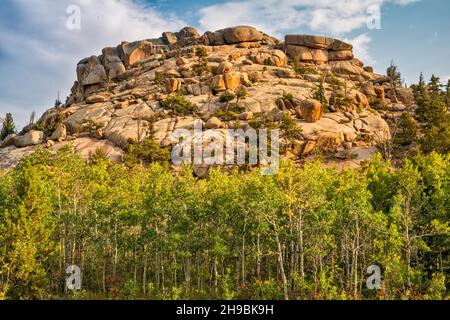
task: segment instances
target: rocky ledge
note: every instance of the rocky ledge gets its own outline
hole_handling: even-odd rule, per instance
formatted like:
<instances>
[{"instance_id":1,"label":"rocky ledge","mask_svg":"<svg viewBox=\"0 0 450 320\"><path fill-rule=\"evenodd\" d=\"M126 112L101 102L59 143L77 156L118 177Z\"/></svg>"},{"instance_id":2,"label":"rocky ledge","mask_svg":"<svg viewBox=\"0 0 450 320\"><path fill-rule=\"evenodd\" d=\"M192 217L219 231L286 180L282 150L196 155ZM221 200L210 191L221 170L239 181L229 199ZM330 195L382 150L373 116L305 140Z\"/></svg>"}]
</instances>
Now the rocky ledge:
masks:
<instances>
[{"instance_id":1,"label":"rocky ledge","mask_svg":"<svg viewBox=\"0 0 450 320\"><path fill-rule=\"evenodd\" d=\"M300 134L291 139L282 139L287 151L286 156L296 159L312 155L318 150L326 150L336 154L373 150L373 146L390 138L389 126L384 119L411 106L413 102L411 90L402 88L394 90L386 77L374 73L372 68L354 57L352 45L339 40L321 36L303 35L286 35L284 43L249 26L239 26L200 35L194 28L187 27L176 33L166 32L160 38L131 42L123 42L117 46L103 49L101 56L91 56L80 61L77 66L77 79L65 104L48 110L37 123L26 128L18 135L8 136L0 145L0 168L8 169L39 145L55 150L71 142L83 156L88 157L90 151L100 148L114 161L119 161L131 141L140 142L151 136L164 148L170 149L179 141L172 136L174 130L180 128L191 129L198 120L207 128L247 128L266 125L279 126L287 116L292 119ZM175 108L172 102L177 100L180 106Z\"/></svg>"}]
</instances>

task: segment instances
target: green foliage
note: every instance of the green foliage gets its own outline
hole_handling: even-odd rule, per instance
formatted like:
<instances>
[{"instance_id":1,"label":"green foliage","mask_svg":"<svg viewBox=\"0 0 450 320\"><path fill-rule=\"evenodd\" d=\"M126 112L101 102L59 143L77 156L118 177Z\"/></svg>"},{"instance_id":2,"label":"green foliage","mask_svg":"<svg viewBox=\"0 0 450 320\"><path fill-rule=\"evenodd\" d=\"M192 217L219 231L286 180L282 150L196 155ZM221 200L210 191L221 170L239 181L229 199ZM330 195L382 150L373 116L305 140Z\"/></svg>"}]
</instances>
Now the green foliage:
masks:
<instances>
[{"instance_id":1,"label":"green foliage","mask_svg":"<svg viewBox=\"0 0 450 320\"><path fill-rule=\"evenodd\" d=\"M279 123L268 117L269 118L259 119L249 121L249 125L254 129L274 129L279 128Z\"/></svg>"},{"instance_id":2,"label":"green foliage","mask_svg":"<svg viewBox=\"0 0 450 320\"><path fill-rule=\"evenodd\" d=\"M301 134L302 130L301 128L297 126L295 118L288 114L284 114L282 120L281 118L281 123L279 127L283 130L285 135L288 140L300 139L302 137Z\"/></svg>"},{"instance_id":3,"label":"green foliage","mask_svg":"<svg viewBox=\"0 0 450 320\"><path fill-rule=\"evenodd\" d=\"M179 95L172 95L167 98L163 101L161 103L162 106L171 110L176 114L179 115L183 115L185 116L194 114L197 111L198 107L188 100L183 97L185 96Z\"/></svg>"},{"instance_id":4,"label":"green foliage","mask_svg":"<svg viewBox=\"0 0 450 320\"><path fill-rule=\"evenodd\" d=\"M414 86L413 89L416 101L418 105L418 116L423 125L423 136L420 142L424 152L429 152L436 151L445 154L450 151L450 131L449 127L450 123L450 115L446 101L446 92L442 92L439 78L433 75L428 85L425 85L422 75L418 85Z\"/></svg>"},{"instance_id":5,"label":"green foliage","mask_svg":"<svg viewBox=\"0 0 450 320\"><path fill-rule=\"evenodd\" d=\"M417 141L417 137L419 132L419 127L415 119L411 115L407 113L403 113L400 118L399 121L396 134L394 138L394 143L403 146L408 146Z\"/></svg>"},{"instance_id":6,"label":"green foliage","mask_svg":"<svg viewBox=\"0 0 450 320\"><path fill-rule=\"evenodd\" d=\"M221 103L228 103L232 101L236 98L236 95L233 93L229 91L225 91L220 95L219 99Z\"/></svg>"},{"instance_id":7,"label":"green foliage","mask_svg":"<svg viewBox=\"0 0 450 320\"><path fill-rule=\"evenodd\" d=\"M124 157L124 162L129 166L142 162L143 164L160 163L167 163L170 159L170 153L167 149L159 147L159 144L151 138L146 138L143 142L139 143L135 141L129 141L127 149L127 152Z\"/></svg>"},{"instance_id":8,"label":"green foliage","mask_svg":"<svg viewBox=\"0 0 450 320\"><path fill-rule=\"evenodd\" d=\"M318 70L313 67L303 66L302 66L298 57L295 57L293 61L293 65L294 71L298 74L302 75L309 74L318 74Z\"/></svg>"},{"instance_id":9,"label":"green foliage","mask_svg":"<svg viewBox=\"0 0 450 320\"><path fill-rule=\"evenodd\" d=\"M195 49L195 53L197 57L204 58L208 56L208 55L207 51L205 47L198 47Z\"/></svg>"},{"instance_id":10,"label":"green foliage","mask_svg":"<svg viewBox=\"0 0 450 320\"><path fill-rule=\"evenodd\" d=\"M301 168L290 162L281 164L279 172L273 176L263 176L257 171L244 173L212 170L206 179L196 179L188 166L176 174L156 163L145 166L130 166L110 163L100 151L85 163L69 145L54 154L39 148L34 155L22 160L16 170L0 176L0 297L7 299L49 299L62 297L66 265L75 264L83 267L82 291L68 294L65 299L397 299L446 299L448 290L450 231L449 221L450 157L433 152L415 157L396 168L376 157L366 168L341 170L326 168L319 162L307 163ZM371 291L365 288L367 265L379 265L383 270L381 291Z\"/></svg>"},{"instance_id":11,"label":"green foliage","mask_svg":"<svg viewBox=\"0 0 450 320\"><path fill-rule=\"evenodd\" d=\"M313 92L313 98L318 101L321 102L323 108L323 112L327 112L328 108L328 101L325 94L324 81L324 79L322 79L316 87L316 88Z\"/></svg>"},{"instance_id":12,"label":"green foliage","mask_svg":"<svg viewBox=\"0 0 450 320\"><path fill-rule=\"evenodd\" d=\"M5 118L2 123L2 128L0 134L0 140L2 140L6 138L9 134L11 134L15 133L15 126L12 114L11 113L7 113Z\"/></svg>"},{"instance_id":13,"label":"green foliage","mask_svg":"<svg viewBox=\"0 0 450 320\"><path fill-rule=\"evenodd\" d=\"M239 114L240 114L245 111L245 107L242 106L238 104L233 104L226 109L228 110L223 111L219 111L215 112L212 116L216 117L223 121L228 121L235 120Z\"/></svg>"},{"instance_id":14,"label":"green foliage","mask_svg":"<svg viewBox=\"0 0 450 320\"><path fill-rule=\"evenodd\" d=\"M293 105L294 103L294 99L295 101L293 94L289 93L283 92L283 99L288 101L292 103Z\"/></svg>"},{"instance_id":15,"label":"green foliage","mask_svg":"<svg viewBox=\"0 0 450 320\"><path fill-rule=\"evenodd\" d=\"M202 75L210 73L211 71L210 67L208 66L208 62L206 58L201 58L203 59L200 59L199 63L196 64L192 66L192 69L197 76L202 76Z\"/></svg>"},{"instance_id":16,"label":"green foliage","mask_svg":"<svg viewBox=\"0 0 450 320\"><path fill-rule=\"evenodd\" d=\"M246 98L248 94L247 88L245 86L241 86L237 89L236 93L236 97L239 104L239 101Z\"/></svg>"},{"instance_id":17,"label":"green foliage","mask_svg":"<svg viewBox=\"0 0 450 320\"><path fill-rule=\"evenodd\" d=\"M402 84L401 74L398 70L398 68L394 63L394 61L391 61L391 63L389 67L388 66L387 71L386 73L392 85L393 84L395 86L401 86Z\"/></svg>"}]
</instances>

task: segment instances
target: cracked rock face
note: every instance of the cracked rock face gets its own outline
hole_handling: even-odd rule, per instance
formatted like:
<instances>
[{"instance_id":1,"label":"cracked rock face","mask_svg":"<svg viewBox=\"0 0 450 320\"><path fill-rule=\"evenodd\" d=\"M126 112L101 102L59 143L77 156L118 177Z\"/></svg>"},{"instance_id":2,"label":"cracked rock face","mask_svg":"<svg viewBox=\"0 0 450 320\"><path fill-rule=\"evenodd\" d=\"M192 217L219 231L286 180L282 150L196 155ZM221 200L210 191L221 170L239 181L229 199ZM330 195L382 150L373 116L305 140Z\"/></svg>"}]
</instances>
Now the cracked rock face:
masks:
<instances>
[{"instance_id":1,"label":"cracked rock face","mask_svg":"<svg viewBox=\"0 0 450 320\"><path fill-rule=\"evenodd\" d=\"M370 148L378 142L390 138L388 125L371 106L381 103L398 107L412 103L412 93L407 89L398 90L395 102L392 89L385 77L373 73L373 69L354 58L351 44L327 37L306 35L287 35L284 43L249 26L237 26L200 35L193 27L187 27L177 32L165 32L160 38L137 41L103 49L101 56L91 56L80 61L77 66L77 79L64 106L47 110L35 127L30 129L22 135L9 137L0 144L1 149L0 168L13 167L18 158L26 155L40 144L54 150L70 142L76 142L78 151L84 155L98 147L105 149L112 160L119 162L130 141L142 141L151 137L163 147L170 149L179 142L172 134L178 128L192 129L196 122L207 128L221 129L236 128L248 129L256 124L271 121L279 127L284 116L292 117L302 134L291 143L295 158L309 154L319 147L335 149ZM166 101L179 95L188 105L175 107ZM318 87L323 89L323 101L314 100ZM224 94L231 95L232 99L225 102Z\"/></svg>"}]
</instances>

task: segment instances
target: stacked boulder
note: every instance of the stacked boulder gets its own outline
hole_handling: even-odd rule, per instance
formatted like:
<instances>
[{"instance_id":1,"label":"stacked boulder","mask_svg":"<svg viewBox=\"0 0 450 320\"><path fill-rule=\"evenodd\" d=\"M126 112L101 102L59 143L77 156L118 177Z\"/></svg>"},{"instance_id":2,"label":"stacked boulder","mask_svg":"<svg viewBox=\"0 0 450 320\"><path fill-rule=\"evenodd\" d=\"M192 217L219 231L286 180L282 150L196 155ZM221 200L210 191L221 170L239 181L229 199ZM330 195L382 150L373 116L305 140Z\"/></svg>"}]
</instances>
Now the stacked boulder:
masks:
<instances>
[{"instance_id":1,"label":"stacked boulder","mask_svg":"<svg viewBox=\"0 0 450 320\"><path fill-rule=\"evenodd\" d=\"M323 36L309 35L287 35L285 38L285 42L288 55L293 59L298 59L303 62L309 62L317 64L323 64L332 61L342 61L351 60L354 58L353 53L353 46L343 41Z\"/></svg>"}]
</instances>

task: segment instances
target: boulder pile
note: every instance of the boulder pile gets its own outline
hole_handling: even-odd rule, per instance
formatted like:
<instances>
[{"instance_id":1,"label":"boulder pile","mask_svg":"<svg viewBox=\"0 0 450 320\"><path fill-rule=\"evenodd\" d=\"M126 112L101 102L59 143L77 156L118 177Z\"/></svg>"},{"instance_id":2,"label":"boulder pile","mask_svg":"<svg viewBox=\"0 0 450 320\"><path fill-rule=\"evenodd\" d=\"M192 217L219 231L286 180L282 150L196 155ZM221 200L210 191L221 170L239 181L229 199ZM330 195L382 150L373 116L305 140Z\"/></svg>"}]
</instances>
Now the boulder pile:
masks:
<instances>
[{"instance_id":1,"label":"boulder pile","mask_svg":"<svg viewBox=\"0 0 450 320\"><path fill-rule=\"evenodd\" d=\"M172 133L179 128L192 129L197 122L205 128L225 129L234 128L260 128L270 123L271 127L283 127L283 119L290 116L302 134L286 144L295 159L308 155L321 148L340 150L371 147L380 142L390 138L389 127L382 117L406 108L414 102L410 89L391 87L389 79L373 72L373 68L366 66L353 56L352 45L339 40L321 36L301 35L286 35L284 43L249 26L237 26L200 35L193 27L187 27L177 32L164 32L160 38L131 42L123 42L117 46L103 49L101 55L84 58L76 65L77 79L65 104L48 110L35 125L26 129L19 136L10 136L0 143L0 148L6 148L11 155L18 148L34 148L37 144L54 150L69 142L77 145L80 152L97 147L104 148L113 160L118 161L132 141L139 143L149 138L154 139L163 148L172 149L179 141Z\"/></svg>"}]
</instances>

